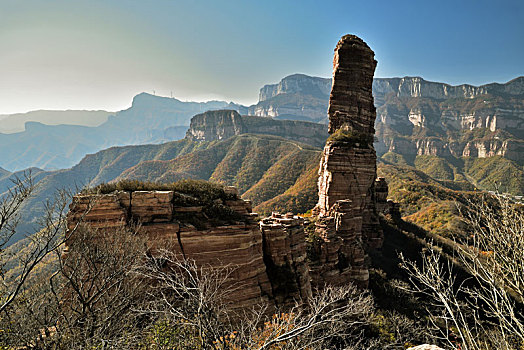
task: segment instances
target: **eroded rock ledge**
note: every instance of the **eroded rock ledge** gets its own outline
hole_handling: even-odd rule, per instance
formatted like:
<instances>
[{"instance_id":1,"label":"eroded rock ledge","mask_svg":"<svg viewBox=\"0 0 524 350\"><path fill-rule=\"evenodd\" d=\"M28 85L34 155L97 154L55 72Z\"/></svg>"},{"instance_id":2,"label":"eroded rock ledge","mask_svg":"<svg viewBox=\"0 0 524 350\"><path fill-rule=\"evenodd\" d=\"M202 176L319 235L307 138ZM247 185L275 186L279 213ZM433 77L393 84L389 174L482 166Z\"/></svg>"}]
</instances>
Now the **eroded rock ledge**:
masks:
<instances>
[{"instance_id":1,"label":"eroded rock ledge","mask_svg":"<svg viewBox=\"0 0 524 350\"><path fill-rule=\"evenodd\" d=\"M80 220L92 228L110 230L137 223L141 234L147 235L148 249L153 256L158 249L167 249L182 258L194 260L199 266L214 268L227 268L232 270L226 283L235 286L230 296L234 308L242 309L262 304L269 304L276 307L282 307L293 304L295 300L304 300L311 296L310 278L306 258L306 245L303 219L289 214L282 216L277 214L258 223L256 214L252 213L251 202L237 198L233 200L214 200L237 214L226 219L227 223L216 223L206 219L201 206L182 206L172 199L179 194L173 191L118 191L110 194L76 195L70 207L68 225L71 230ZM236 190L230 187L225 190L236 195ZM198 227L194 226L195 220L199 220Z\"/></svg>"}]
</instances>

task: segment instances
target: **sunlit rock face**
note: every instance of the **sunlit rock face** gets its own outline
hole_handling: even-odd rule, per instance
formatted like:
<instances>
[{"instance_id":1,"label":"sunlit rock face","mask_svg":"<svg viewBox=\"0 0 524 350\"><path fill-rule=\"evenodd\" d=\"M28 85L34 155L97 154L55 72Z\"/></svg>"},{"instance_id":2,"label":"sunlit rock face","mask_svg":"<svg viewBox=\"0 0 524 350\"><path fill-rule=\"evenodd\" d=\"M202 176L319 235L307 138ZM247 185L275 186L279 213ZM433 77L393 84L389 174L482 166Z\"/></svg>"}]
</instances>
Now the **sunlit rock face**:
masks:
<instances>
[{"instance_id":1,"label":"sunlit rock face","mask_svg":"<svg viewBox=\"0 0 524 350\"><path fill-rule=\"evenodd\" d=\"M345 35L338 43L335 49L333 68L333 82L328 111L329 117L329 132L333 135L325 144L319 170L319 201L315 209L318 216L316 231L323 241L316 253L319 261L311 266L311 274L314 287L326 284L339 285L351 281L365 287L369 280L367 252L371 249L380 247L382 243L382 233L379 227L375 200L376 154L373 146L374 126L376 115L372 92L373 76L376 65L373 52L363 40L353 35Z\"/></svg>"},{"instance_id":2,"label":"sunlit rock face","mask_svg":"<svg viewBox=\"0 0 524 350\"><path fill-rule=\"evenodd\" d=\"M321 147L328 136L326 125L296 120L277 120L262 117L242 115L235 111L229 110L217 110L215 111L208 111L194 116L191 120L190 126L186 134L186 139L197 141L207 141L224 140L234 136L248 133L278 136L316 146Z\"/></svg>"},{"instance_id":3,"label":"sunlit rock face","mask_svg":"<svg viewBox=\"0 0 524 350\"><path fill-rule=\"evenodd\" d=\"M119 191L108 194L78 195L73 198L68 218L68 227L71 231L80 222L94 229L110 231L139 223L139 233L145 236L149 253L154 256L160 249L167 249L181 259L188 258L204 269L225 269L230 270L222 288L232 288L229 297L232 309L247 309L264 304L270 306L276 305L272 293L272 286L266 272L266 266L264 262L263 237L251 208L251 202L240 199L221 201L220 205L225 206L237 214L238 221L220 225L213 224L211 219L207 220L201 206L182 206L173 203L175 193L171 191ZM202 227L197 227L179 217L188 218L199 221ZM94 230L93 235L98 233Z\"/></svg>"},{"instance_id":4,"label":"sunlit rock face","mask_svg":"<svg viewBox=\"0 0 524 350\"><path fill-rule=\"evenodd\" d=\"M247 310L260 305L268 305L268 312L273 313L278 308L293 306L297 301L310 299L312 292L306 255L306 243L304 225L304 219L290 214L282 215L275 213L270 217L257 222L257 215L252 212L251 202L238 198L236 189L227 186L227 191L236 195L235 199L226 200L216 199L214 204L227 207L229 211L236 214L233 221L217 223L216 221L225 218L208 216L201 205L181 205L174 201L180 194L173 191L118 191L107 194L76 195L73 199L68 216L68 229L72 230L79 224L90 226L94 236L102 229L117 234L119 229L139 223L138 229L140 234L145 236L149 254L153 256L166 249L179 258L192 260L205 271L209 269L223 269L228 271L222 288L231 288L228 298L232 310Z\"/></svg>"},{"instance_id":5,"label":"sunlit rock face","mask_svg":"<svg viewBox=\"0 0 524 350\"><path fill-rule=\"evenodd\" d=\"M333 133L342 127L354 132L374 134L374 125L376 114L372 93L373 77L377 62L374 58L374 53L364 41L356 36L352 35L345 35L338 43L335 49L333 65L333 82L328 110L329 118L329 132Z\"/></svg>"}]
</instances>

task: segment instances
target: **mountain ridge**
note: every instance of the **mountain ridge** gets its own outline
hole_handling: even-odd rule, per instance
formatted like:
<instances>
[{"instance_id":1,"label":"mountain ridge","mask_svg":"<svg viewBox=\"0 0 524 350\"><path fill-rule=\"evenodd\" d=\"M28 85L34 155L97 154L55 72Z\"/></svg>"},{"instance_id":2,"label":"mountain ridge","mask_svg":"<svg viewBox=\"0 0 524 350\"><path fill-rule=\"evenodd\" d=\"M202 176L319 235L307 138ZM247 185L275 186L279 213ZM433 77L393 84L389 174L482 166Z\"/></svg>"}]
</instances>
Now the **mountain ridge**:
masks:
<instances>
[{"instance_id":1,"label":"mountain ridge","mask_svg":"<svg viewBox=\"0 0 524 350\"><path fill-rule=\"evenodd\" d=\"M44 130L44 126L30 122L26 131L13 134L0 134L0 165L12 172L34 166L50 170L67 168L79 162L85 154L96 152L107 147L131 144L159 143L182 139L193 115L212 109L228 109L255 116L326 123L331 79L314 77L303 74L294 74L282 79L279 83L266 85L260 89L260 102L248 107L226 101L186 102L171 98L142 93L135 96L130 108L110 114L104 123L96 127L57 125ZM490 126L510 121L514 130L524 129L518 124L524 109L519 103L524 86L524 77L520 76L504 84L492 83L477 87L467 84L452 86L448 84L428 81L418 77L390 78L375 78L373 87L379 123L399 126L411 129L413 124L410 119L419 124L435 118L419 112L423 105L413 109L408 104L415 105L414 99L430 98L429 104L444 103L431 99L453 91L472 96L455 110L449 106L443 106L448 110L443 117L451 116L455 124L474 125L481 124ZM473 143L459 146L471 154L519 154L520 144L509 140L494 150L492 146ZM395 138L378 135L383 140L381 153L390 150ZM482 107L484 96L488 96L495 109L496 115ZM478 114L468 117L468 108ZM482 94L490 91L499 95ZM413 100L402 100L408 96ZM487 153L481 149L488 147ZM462 114L458 120L455 115ZM472 101L469 107L467 101Z\"/></svg>"}]
</instances>

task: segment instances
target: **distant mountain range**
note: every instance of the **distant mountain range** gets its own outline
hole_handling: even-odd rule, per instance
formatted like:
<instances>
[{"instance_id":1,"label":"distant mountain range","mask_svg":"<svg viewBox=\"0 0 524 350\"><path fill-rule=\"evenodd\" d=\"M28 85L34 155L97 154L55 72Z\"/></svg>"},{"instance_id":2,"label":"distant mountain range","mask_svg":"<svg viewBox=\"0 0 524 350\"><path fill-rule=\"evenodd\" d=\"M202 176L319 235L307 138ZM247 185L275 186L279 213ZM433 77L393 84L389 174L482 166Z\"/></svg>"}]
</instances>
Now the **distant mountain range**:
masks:
<instances>
[{"instance_id":1,"label":"distant mountain range","mask_svg":"<svg viewBox=\"0 0 524 350\"><path fill-rule=\"evenodd\" d=\"M131 108L106 116L107 120L100 125L95 127L76 125L46 125L40 122L25 122L25 131L7 134L0 134L0 167L15 171L31 167L36 167L50 170L55 169L68 168L79 162L86 155L113 146L131 145L153 143L160 143L183 138L193 115L209 110L226 108L243 110L236 105L221 101L213 101L201 103L193 102L185 102L172 98L159 97L143 93L134 97ZM8 120L15 117L9 115ZM76 112L81 115L81 110Z\"/></svg>"},{"instance_id":2,"label":"distant mountain range","mask_svg":"<svg viewBox=\"0 0 524 350\"><path fill-rule=\"evenodd\" d=\"M252 200L256 211L264 215L275 210L282 211L305 212L313 207L317 201L318 167L323 144L328 136L325 125L301 121L274 120L269 118L242 116L234 111L222 110L207 112L194 117L184 139L161 144L113 147L86 156L76 165L69 169L48 171L35 168L31 169L37 187L34 195L22 208L20 225L16 239L23 237L23 232L32 232L44 210L43 204L59 189L75 190L87 186L124 179L132 179L159 182L170 182L185 178L204 179L237 187L244 198ZM387 177L390 186L390 196L399 202L405 215L413 215L414 220L425 220L421 213L428 217L427 206L431 204L434 210L446 210L450 208L453 199L463 195L461 191L475 191L477 182L481 188L487 188L486 179L492 178L509 183L513 180L518 188L522 188L524 177L516 164L505 157L449 159L428 155L415 156L409 163L404 156L389 152L378 159L378 174ZM5 192L12 183L10 179L14 176L22 176L21 171L15 174L0 168L0 193ZM455 174L461 174L462 179L452 179Z\"/></svg>"},{"instance_id":3,"label":"distant mountain range","mask_svg":"<svg viewBox=\"0 0 524 350\"><path fill-rule=\"evenodd\" d=\"M392 164L400 164L415 167L437 179L447 181L462 181L474 184L480 188L520 194L524 194L524 77L519 77L504 84L493 83L480 86L465 85L453 86L442 83L426 81L419 77L399 78L374 78L373 90L377 111L375 147L380 160ZM326 122L326 117L318 111L327 110L331 79L312 77L297 74L284 78L280 83L263 87L260 92L260 102L254 110L253 114L264 117L285 118ZM311 115L317 115L318 119L312 119Z\"/></svg>"},{"instance_id":4,"label":"distant mountain range","mask_svg":"<svg viewBox=\"0 0 524 350\"><path fill-rule=\"evenodd\" d=\"M245 198L251 198L259 211L284 210L305 211L315 204L318 158L326 136L326 125L306 122L322 102L327 109L330 79L294 75L284 79L278 84L261 88L259 107L270 105L275 117L240 116L252 108L219 101L204 103L184 102L174 99L142 94L135 96L131 108L116 113L98 127L71 125L47 125L28 121L25 132L0 135L0 195L9 188L13 176L20 176L23 169L30 170L38 186L35 195L23 208L20 233L31 231L43 209L43 203L59 188L73 189L125 178L158 181L170 181L186 177L207 179L239 187ZM484 189L508 192L518 196L524 193L523 135L524 131L524 78L520 77L505 84L490 84L478 87L466 85L455 87L440 83L427 82L416 78L376 79L374 83L377 114L375 147L378 155L379 173L387 176L392 185L391 196L403 204L405 213L415 215L418 211L420 201L410 202L414 198L453 198L445 191ZM205 110L230 109L206 113L191 117ZM150 143L145 145L114 147L120 145ZM48 170L56 167L66 168L62 170ZM278 120L285 117L297 120ZM163 142L183 138L175 142Z\"/></svg>"},{"instance_id":5,"label":"distant mountain range","mask_svg":"<svg viewBox=\"0 0 524 350\"><path fill-rule=\"evenodd\" d=\"M38 110L25 113L12 114L8 115L0 115L0 133L15 133L25 131L25 122L38 122L47 125L58 125L62 124L88 126L97 126L105 122L113 112L102 111L68 110L64 111L58 110Z\"/></svg>"},{"instance_id":6,"label":"distant mountain range","mask_svg":"<svg viewBox=\"0 0 524 350\"><path fill-rule=\"evenodd\" d=\"M0 121L0 130L10 128L17 123L19 129L22 121L33 120L25 123L25 131L0 135L0 167L13 171L34 167L51 170L72 167L86 155L113 146L132 145L166 142L183 138L192 116L208 110L229 109L246 115L327 123L327 108L332 79L313 77L301 74L295 74L284 78L277 84L266 85L260 89L259 102L255 105L248 107L226 101L214 101L202 103L185 102L172 98L160 97L143 93L135 96L130 108L116 113L80 111L40 111L17 115L4 116ZM392 152L411 156L429 154L441 157L450 154L455 157L469 156L482 157L498 155L520 163L524 154L522 146L524 104L523 100L524 78L520 77L505 84L489 84L477 87L469 85L452 86L443 83L429 82L417 77L399 78L376 78L373 85L377 114L377 151L381 154ZM72 125L53 125L64 122L70 117L68 124L79 124L89 118L89 124L108 118L99 126ZM479 131L468 134L473 129L487 129L478 137Z\"/></svg>"}]
</instances>

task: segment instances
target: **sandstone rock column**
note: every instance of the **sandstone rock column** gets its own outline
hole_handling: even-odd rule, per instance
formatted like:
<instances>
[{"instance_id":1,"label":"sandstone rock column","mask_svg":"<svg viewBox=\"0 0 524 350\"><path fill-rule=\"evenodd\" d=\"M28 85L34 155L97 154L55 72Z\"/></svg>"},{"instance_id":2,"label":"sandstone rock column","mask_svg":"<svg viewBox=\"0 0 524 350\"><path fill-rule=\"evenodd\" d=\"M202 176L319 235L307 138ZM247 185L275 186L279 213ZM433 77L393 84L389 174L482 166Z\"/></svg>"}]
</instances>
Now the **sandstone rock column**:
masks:
<instances>
[{"instance_id":1,"label":"sandstone rock column","mask_svg":"<svg viewBox=\"0 0 524 350\"><path fill-rule=\"evenodd\" d=\"M374 126L376 115L372 93L373 74L377 63L374 58L374 53L363 40L353 35L346 35L340 39L335 49L333 68L333 82L328 112L329 116L329 132L331 136L326 143L320 165L318 185L319 189L319 201L315 209L319 218L316 230L319 236L324 238L324 245L319 252L319 263L312 268L313 283L320 287L323 283L335 284L346 283L351 280L363 286L367 285L367 252L370 247L380 247L382 234L379 227L375 203L376 156L373 146Z\"/></svg>"},{"instance_id":2,"label":"sandstone rock column","mask_svg":"<svg viewBox=\"0 0 524 350\"><path fill-rule=\"evenodd\" d=\"M329 132L332 134L339 129L344 127L352 131L370 134L374 134L374 124L376 116L376 111L372 94L373 77L377 62L374 58L374 53L364 41L355 35L345 35L340 40L335 49L333 65L333 80L328 111L329 117Z\"/></svg>"},{"instance_id":3,"label":"sandstone rock column","mask_svg":"<svg viewBox=\"0 0 524 350\"><path fill-rule=\"evenodd\" d=\"M373 186L376 176L376 154L372 144L374 136L374 124L376 116L376 110L374 106L372 92L373 75L377 63L374 59L374 53L363 40L353 35L346 35L340 39L335 49L333 68L333 82L328 111L329 117L329 132L332 136L326 144L320 166L319 181L319 200L318 207L321 215L327 215L331 207L339 200L350 199L355 202L354 206L364 207L363 201L368 197L372 200L373 191L369 191Z\"/></svg>"}]
</instances>

